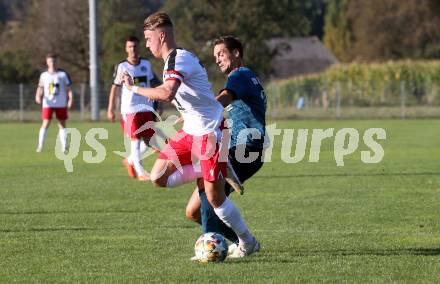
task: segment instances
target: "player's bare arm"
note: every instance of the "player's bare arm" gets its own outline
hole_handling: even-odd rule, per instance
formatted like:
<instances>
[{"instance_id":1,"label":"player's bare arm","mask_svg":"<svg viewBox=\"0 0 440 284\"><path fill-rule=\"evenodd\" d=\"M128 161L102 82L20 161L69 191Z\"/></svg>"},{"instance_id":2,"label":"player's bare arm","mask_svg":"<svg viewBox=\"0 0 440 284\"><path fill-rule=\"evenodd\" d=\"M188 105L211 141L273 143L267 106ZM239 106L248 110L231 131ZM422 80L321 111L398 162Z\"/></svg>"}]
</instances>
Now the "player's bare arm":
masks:
<instances>
[{"instance_id":1,"label":"player's bare arm","mask_svg":"<svg viewBox=\"0 0 440 284\"><path fill-rule=\"evenodd\" d=\"M67 107L70 109L72 107L73 103L73 91L71 87L68 87L68 100Z\"/></svg>"},{"instance_id":2,"label":"player's bare arm","mask_svg":"<svg viewBox=\"0 0 440 284\"><path fill-rule=\"evenodd\" d=\"M153 88L140 87L134 86L132 78L129 74L124 74L123 79L124 85L129 89L140 95L147 97L152 100L165 101L170 102L173 100L180 85L180 82L175 80L167 80L161 85L157 87Z\"/></svg>"},{"instance_id":3,"label":"player's bare arm","mask_svg":"<svg viewBox=\"0 0 440 284\"><path fill-rule=\"evenodd\" d=\"M39 86L38 86L36 91L35 100L37 104L41 104L42 101L41 101L44 91L43 87Z\"/></svg>"},{"instance_id":4,"label":"player's bare arm","mask_svg":"<svg viewBox=\"0 0 440 284\"><path fill-rule=\"evenodd\" d=\"M226 90L222 90L218 96L216 98L217 101L222 104L223 107L225 107L229 105L233 100L233 96L231 92L225 89Z\"/></svg>"},{"instance_id":5,"label":"player's bare arm","mask_svg":"<svg viewBox=\"0 0 440 284\"><path fill-rule=\"evenodd\" d=\"M108 104L107 117L109 121L114 122L115 120L115 115L114 110L115 104L115 100L117 93L120 88L120 87L116 85L112 85L109 95L109 100Z\"/></svg>"}]
</instances>

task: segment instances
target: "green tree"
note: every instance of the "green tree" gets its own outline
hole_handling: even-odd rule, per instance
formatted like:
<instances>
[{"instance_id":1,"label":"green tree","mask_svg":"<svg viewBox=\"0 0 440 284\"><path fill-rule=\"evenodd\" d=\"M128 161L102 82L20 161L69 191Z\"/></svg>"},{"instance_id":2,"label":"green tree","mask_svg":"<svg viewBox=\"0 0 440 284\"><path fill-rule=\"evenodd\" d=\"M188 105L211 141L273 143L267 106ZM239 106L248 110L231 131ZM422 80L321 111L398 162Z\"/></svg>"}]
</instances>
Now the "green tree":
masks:
<instances>
[{"instance_id":1,"label":"green tree","mask_svg":"<svg viewBox=\"0 0 440 284\"><path fill-rule=\"evenodd\" d=\"M417 59L440 58L440 2L436 0L409 0L405 1L395 0L371 0L367 1L359 0L335 0L328 3L325 25L325 43L341 61L359 60L364 61L380 61L392 59L412 58Z\"/></svg>"},{"instance_id":2,"label":"green tree","mask_svg":"<svg viewBox=\"0 0 440 284\"><path fill-rule=\"evenodd\" d=\"M104 0L99 2L100 28L102 37L100 38L101 46L101 79L108 84L111 80L115 65L126 58L125 47L125 39L129 36L137 36L141 41L141 45L143 45L143 30L142 32L143 21L146 16L156 11L161 5L161 1L145 0L140 1L114 0ZM146 49L141 47L141 54L146 54Z\"/></svg>"},{"instance_id":3,"label":"green tree","mask_svg":"<svg viewBox=\"0 0 440 284\"><path fill-rule=\"evenodd\" d=\"M0 16L5 15L6 27L0 36L0 53L11 52L20 52L20 59L29 59L29 65L38 68L44 68L44 56L49 52L56 52L60 59L60 66L68 71L74 82L87 82L89 78L89 47L88 0L25 0L21 1L1 0L0 7L7 7L6 11L1 11ZM123 41L125 37L132 35L135 31L138 36L142 36L142 21L146 15L158 9L162 1L148 0L98 0L100 47L99 53L101 61L102 79L107 82L111 77L111 67L125 57ZM21 74L26 71L16 69L14 73ZM22 68L18 64L15 68Z\"/></svg>"},{"instance_id":4,"label":"green tree","mask_svg":"<svg viewBox=\"0 0 440 284\"><path fill-rule=\"evenodd\" d=\"M20 52L24 57L29 59L29 64L38 68L44 68L44 56L49 52L57 53L60 59L60 66L66 69L71 74L74 81L84 81L88 76L88 22L87 24L88 10L87 1L66 0L62 1L48 0L29 0L25 10L15 20L14 29L3 34L2 39L6 36L8 40L4 42L1 48L4 52ZM17 70L21 74L24 70Z\"/></svg>"},{"instance_id":5,"label":"green tree","mask_svg":"<svg viewBox=\"0 0 440 284\"><path fill-rule=\"evenodd\" d=\"M405 1L393 0L384 1L376 0L365 1L357 0L351 0L348 7L347 16L352 23L352 27L355 38L353 49L357 53L352 57L362 60L381 60L407 58L427 58L438 57L440 54L440 34L439 30L440 20L440 6L438 0L409 0Z\"/></svg>"},{"instance_id":6,"label":"green tree","mask_svg":"<svg viewBox=\"0 0 440 284\"><path fill-rule=\"evenodd\" d=\"M4 23L12 19L17 18L23 15L23 11L25 10L29 3L29 0L22 0L18 1L14 0L0 0L0 22Z\"/></svg>"},{"instance_id":7,"label":"green tree","mask_svg":"<svg viewBox=\"0 0 440 284\"><path fill-rule=\"evenodd\" d=\"M12 51L8 51L0 53L0 83L14 83L28 82L34 80L38 77L39 71L36 66L31 64L32 61L29 55L19 50L14 52Z\"/></svg>"},{"instance_id":8,"label":"green tree","mask_svg":"<svg viewBox=\"0 0 440 284\"><path fill-rule=\"evenodd\" d=\"M312 0L308 1L300 1L300 13L306 17L310 22L310 30L309 35L313 35L318 37L318 38L322 39L324 35L324 27L325 17L327 2L326 0Z\"/></svg>"},{"instance_id":9,"label":"green tree","mask_svg":"<svg viewBox=\"0 0 440 284\"><path fill-rule=\"evenodd\" d=\"M102 46L101 65L101 73L103 81L107 83L111 82L112 76L114 70L114 66L121 61L126 58L125 47L125 40L128 36L136 34L136 27L132 24L128 23L124 23L118 22L113 25L105 30L101 39Z\"/></svg>"},{"instance_id":10,"label":"green tree","mask_svg":"<svg viewBox=\"0 0 440 284\"><path fill-rule=\"evenodd\" d=\"M352 45L353 39L353 35L351 29L351 24L347 16L347 12L349 0L333 0L328 3L326 10L325 20L324 37L324 42L325 46L329 48L337 58L341 61L349 61L352 59L350 49Z\"/></svg>"},{"instance_id":11,"label":"green tree","mask_svg":"<svg viewBox=\"0 0 440 284\"><path fill-rule=\"evenodd\" d=\"M218 74L217 69L214 65L211 42L214 38L220 35L232 34L242 39L245 44L245 63L252 68L263 78L269 76L272 70L271 60L274 55L265 44L266 40L273 37L307 35L310 31L310 24L308 19L300 14L303 1L280 0L276 1L258 0L238 0L234 1L228 0L209 1L199 0L178 0L165 2L164 10L170 14L175 25L177 40L179 44L188 49L196 52L211 74Z\"/></svg>"}]
</instances>

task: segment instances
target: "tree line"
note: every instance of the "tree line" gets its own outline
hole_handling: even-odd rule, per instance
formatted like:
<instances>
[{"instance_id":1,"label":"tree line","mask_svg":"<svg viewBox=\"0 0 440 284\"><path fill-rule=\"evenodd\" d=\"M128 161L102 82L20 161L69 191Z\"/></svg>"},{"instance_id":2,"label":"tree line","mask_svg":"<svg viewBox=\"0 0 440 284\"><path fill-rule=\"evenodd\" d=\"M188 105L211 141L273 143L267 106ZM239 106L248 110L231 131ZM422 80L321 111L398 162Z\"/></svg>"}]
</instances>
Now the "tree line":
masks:
<instances>
[{"instance_id":1,"label":"tree line","mask_svg":"<svg viewBox=\"0 0 440 284\"><path fill-rule=\"evenodd\" d=\"M440 59L440 0L370 0L366 1L360 0L333 0L328 2L325 18L324 39L326 46L330 48L337 58L343 62L360 61L364 62L406 59Z\"/></svg>"},{"instance_id":2,"label":"tree line","mask_svg":"<svg viewBox=\"0 0 440 284\"><path fill-rule=\"evenodd\" d=\"M101 81L110 82L114 65L125 58L124 47L124 38L131 34L142 38L142 20L149 14L160 9L170 14L175 24L177 40L181 46L196 53L200 58L214 80L219 77L212 55L212 40L219 35L232 34L241 38L245 43L245 63L255 70L263 79L268 77L273 69L271 62L277 51L268 49L264 42L269 38L317 35L339 60L347 62L355 60L368 61L408 58L438 58L440 54L440 3L436 0L373 0L367 1L353 0L182 0L99 0L98 4L99 18L99 48ZM75 82L87 82L89 77L88 8L88 0L0 0L0 83L36 82L39 73L44 67L44 55L49 52L58 53L60 60L60 65L68 71ZM152 59L156 72L161 73L162 62ZM142 56L151 58L146 49L142 49Z\"/></svg>"}]
</instances>

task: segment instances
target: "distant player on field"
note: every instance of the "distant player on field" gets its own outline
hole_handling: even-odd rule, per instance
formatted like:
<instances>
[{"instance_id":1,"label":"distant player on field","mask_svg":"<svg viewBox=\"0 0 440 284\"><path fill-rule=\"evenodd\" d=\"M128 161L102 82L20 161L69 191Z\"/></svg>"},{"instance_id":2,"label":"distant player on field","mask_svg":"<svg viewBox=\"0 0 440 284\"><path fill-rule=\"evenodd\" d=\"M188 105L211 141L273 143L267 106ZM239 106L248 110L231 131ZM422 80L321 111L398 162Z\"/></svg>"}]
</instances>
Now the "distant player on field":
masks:
<instances>
[{"instance_id":1,"label":"distant player on field","mask_svg":"<svg viewBox=\"0 0 440 284\"><path fill-rule=\"evenodd\" d=\"M176 174L181 175L181 171L186 165L192 168L193 159L198 158L203 176L200 182L206 193L207 199L214 209L215 214L236 233L239 239L239 249L235 250L234 257L245 257L259 250L261 245L249 231L238 209L225 194L224 190L226 171L226 161L220 161L219 143L222 134L221 129L223 118L223 106L217 102L211 88L206 71L195 55L183 49L177 47L174 37L172 22L167 14L159 12L149 16L144 22L144 34L147 46L155 57L164 59L163 84L155 89L133 86L129 76L124 76L124 81L128 89L155 100L171 101L179 111L184 121L183 127L169 142L156 161L151 172L151 179L154 185L164 187L173 187L175 180L172 175Z\"/></svg>"},{"instance_id":2,"label":"distant player on field","mask_svg":"<svg viewBox=\"0 0 440 284\"><path fill-rule=\"evenodd\" d=\"M256 74L243 64L243 45L237 38L230 36L218 37L214 42L214 57L221 72L227 75L227 81L224 88L219 93L217 99L227 110L231 132L231 138L229 146L229 161L240 182L244 182L256 173L263 166L263 158L264 140L266 132L265 126L266 100L265 92ZM196 189L188 203L186 213L189 219L202 224L202 233L211 232L220 233L234 242L238 237L216 216L212 207L207 200L205 192ZM230 184L225 185L226 196L231 192ZM233 253L235 246L231 245L229 250Z\"/></svg>"},{"instance_id":3,"label":"distant player on field","mask_svg":"<svg viewBox=\"0 0 440 284\"><path fill-rule=\"evenodd\" d=\"M117 93L122 87L121 102L121 124L125 136L131 138L130 149L130 156L122 161L126 167L129 175L130 176L137 179L143 181L149 180L149 175L142 166L141 157L146 150L150 140L154 134L154 130L150 127L146 127L146 129L139 129L144 125L155 120L155 115L153 111L157 103L153 100L147 98L136 93L122 85L122 75L125 73L129 74L134 80L134 85L144 87L154 87L161 83L154 73L151 65L149 61L139 56L138 47L139 39L133 36L126 38L125 45L125 50L127 54L127 58L115 66L114 79L113 84L110 91L107 116L110 121L115 122L115 116L114 110L115 106L115 100Z\"/></svg>"},{"instance_id":4,"label":"distant player on field","mask_svg":"<svg viewBox=\"0 0 440 284\"><path fill-rule=\"evenodd\" d=\"M72 82L67 72L57 68L57 56L54 54L48 54L46 57L47 70L41 74L36 92L35 98L36 104L42 104L42 124L39 133L37 152L41 152L43 148L47 133L47 131L54 112L58 121L59 131L59 139L60 139L63 152L67 151L67 136L65 128L68 115L68 108L71 108L73 101L73 93L71 88Z\"/></svg>"}]
</instances>

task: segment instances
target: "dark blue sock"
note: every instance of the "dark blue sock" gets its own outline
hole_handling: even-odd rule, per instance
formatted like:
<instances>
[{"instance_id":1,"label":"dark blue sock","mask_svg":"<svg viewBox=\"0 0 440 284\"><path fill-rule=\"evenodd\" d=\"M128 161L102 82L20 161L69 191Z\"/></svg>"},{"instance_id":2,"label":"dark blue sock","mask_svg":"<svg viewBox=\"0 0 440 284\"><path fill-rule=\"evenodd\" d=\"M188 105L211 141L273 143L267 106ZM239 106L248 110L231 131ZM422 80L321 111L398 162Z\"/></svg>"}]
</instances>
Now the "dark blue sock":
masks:
<instances>
[{"instance_id":1,"label":"dark blue sock","mask_svg":"<svg viewBox=\"0 0 440 284\"><path fill-rule=\"evenodd\" d=\"M202 229L202 233L213 232L222 234L226 238L232 242L238 243L238 238L234 231L219 219L215 213L214 209L209 202L206 195L205 191L199 191L199 195L201 203L201 213Z\"/></svg>"}]
</instances>

